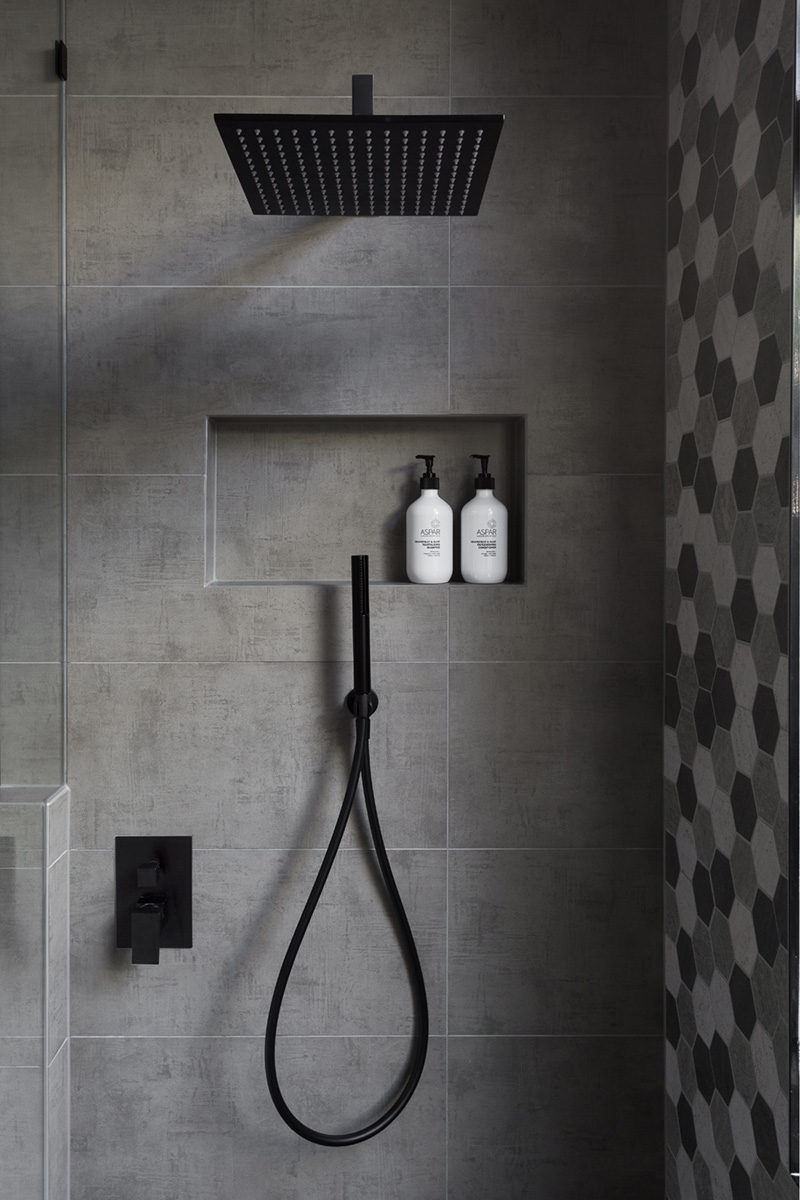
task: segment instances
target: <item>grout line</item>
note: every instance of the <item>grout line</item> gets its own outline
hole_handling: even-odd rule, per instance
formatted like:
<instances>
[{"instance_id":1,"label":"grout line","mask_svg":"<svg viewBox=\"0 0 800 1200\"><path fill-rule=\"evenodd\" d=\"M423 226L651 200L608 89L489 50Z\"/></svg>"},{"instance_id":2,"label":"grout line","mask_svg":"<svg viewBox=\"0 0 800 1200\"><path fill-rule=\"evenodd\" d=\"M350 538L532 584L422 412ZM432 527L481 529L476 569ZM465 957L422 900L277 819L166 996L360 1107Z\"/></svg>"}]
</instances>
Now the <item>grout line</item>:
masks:
<instances>
[{"instance_id":1,"label":"grout line","mask_svg":"<svg viewBox=\"0 0 800 1200\"><path fill-rule=\"evenodd\" d=\"M497 852L544 853L562 852L613 853L644 852L649 853L661 850L660 842L649 845L528 845L524 844L516 845L487 846L431 845L412 846L387 844L386 848L393 853L420 853L427 852L449 855L449 853ZM194 854L226 854L307 853L318 854L326 850L328 846L221 846L195 846ZM75 845L70 848L71 852L113 854L113 847L84 847ZM341 853L362 853L373 850L373 843L363 846L342 846ZM12 867L0 869L13 870L39 870L39 867Z\"/></svg>"},{"instance_id":2,"label":"grout line","mask_svg":"<svg viewBox=\"0 0 800 1200\"><path fill-rule=\"evenodd\" d=\"M71 285L74 290L171 290L180 291L184 290L317 291L329 290L338 292L362 290L369 291L405 290L412 291L432 290L443 291L450 287L449 281L438 284L421 283L415 284L325 284L321 283L299 284L278 283L246 284L195 284L183 283L175 284L153 283L128 284L108 282L100 283L80 283ZM459 290L514 290L527 289L588 291L633 290L656 290L662 293L665 285L661 282L612 283L580 282L564 282L552 283L532 281L519 283L457 283L451 286ZM56 285L32 285L21 284L0 286L24 288L35 287L52 287Z\"/></svg>"},{"instance_id":3,"label":"grout line","mask_svg":"<svg viewBox=\"0 0 800 1200\"><path fill-rule=\"evenodd\" d=\"M643 100L665 101L663 93L530 93L453 94L448 88L448 94L375 94L374 102L394 100L414 101L431 100L439 103L465 100L474 101L538 101L590 100L594 102L607 100L620 101ZM196 99L221 100L258 100L262 101L283 100L293 101L320 100L351 102L351 95L324 93L307 93L297 94L269 93L85 93L70 92L70 98L75 99L191 100ZM22 93L12 98L29 98L29 94ZM411 114L441 116L445 113ZM347 116L345 112L330 114L334 116ZM378 114L389 116L400 116L403 114ZM313 114L286 114L277 115L317 115ZM49 98L49 94L42 94L42 98Z\"/></svg>"},{"instance_id":4,"label":"grout line","mask_svg":"<svg viewBox=\"0 0 800 1200\"><path fill-rule=\"evenodd\" d=\"M268 667L275 666L312 667L325 666L336 663L346 667L352 663L352 659L262 659L156 660L70 660L67 666L139 666L158 667L168 665L191 667L224 666L237 666ZM450 666L636 666L661 666L661 659L646 659L625 660L619 659L482 659L476 660L450 659ZM440 666L447 659L425 660L404 660L398 659L386 660L372 659L373 666ZM0 663L0 665L61 665L57 663ZM37 785L16 785L21 786L41 786Z\"/></svg>"},{"instance_id":5,"label":"grout line","mask_svg":"<svg viewBox=\"0 0 800 1200\"><path fill-rule=\"evenodd\" d=\"M445 908L444 1019L445 1025L444 1064L445 1185L445 1200L449 1192L449 1035L449 972L450 968L449 941L450 913L449 908L450 886L449 868L450 864L450 664L450 592L447 597L446 628L446 646L445 727Z\"/></svg>"},{"instance_id":6,"label":"grout line","mask_svg":"<svg viewBox=\"0 0 800 1200\"><path fill-rule=\"evenodd\" d=\"M652 1033L605 1033L468 1033L429 1033L430 1040L466 1039L483 1040L545 1040L568 1039L572 1041L584 1039L593 1040L662 1040L663 1034L657 1031ZM242 1040L263 1042L263 1033L245 1034L72 1034L70 1041L120 1040L220 1040L225 1041ZM374 1040L379 1039L408 1040L411 1034L381 1033L360 1034L354 1033L326 1034L299 1033L277 1035L278 1040ZM39 1069L39 1067L26 1068L0 1068L5 1069Z\"/></svg>"}]
</instances>

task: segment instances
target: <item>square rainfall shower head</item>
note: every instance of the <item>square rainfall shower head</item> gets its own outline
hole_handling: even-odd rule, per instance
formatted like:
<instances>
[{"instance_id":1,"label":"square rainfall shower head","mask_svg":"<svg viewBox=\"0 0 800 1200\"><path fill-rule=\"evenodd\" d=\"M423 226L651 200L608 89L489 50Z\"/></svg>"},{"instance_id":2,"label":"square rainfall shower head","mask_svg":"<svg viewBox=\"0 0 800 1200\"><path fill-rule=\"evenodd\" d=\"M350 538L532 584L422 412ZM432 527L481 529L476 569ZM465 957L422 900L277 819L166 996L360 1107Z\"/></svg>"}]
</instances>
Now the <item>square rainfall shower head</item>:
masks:
<instances>
[{"instance_id":1,"label":"square rainfall shower head","mask_svg":"<svg viewBox=\"0 0 800 1200\"><path fill-rule=\"evenodd\" d=\"M367 115L337 116L216 114L214 119L254 214L301 216L468 216L477 215L504 119L503 115L383 116Z\"/></svg>"}]
</instances>

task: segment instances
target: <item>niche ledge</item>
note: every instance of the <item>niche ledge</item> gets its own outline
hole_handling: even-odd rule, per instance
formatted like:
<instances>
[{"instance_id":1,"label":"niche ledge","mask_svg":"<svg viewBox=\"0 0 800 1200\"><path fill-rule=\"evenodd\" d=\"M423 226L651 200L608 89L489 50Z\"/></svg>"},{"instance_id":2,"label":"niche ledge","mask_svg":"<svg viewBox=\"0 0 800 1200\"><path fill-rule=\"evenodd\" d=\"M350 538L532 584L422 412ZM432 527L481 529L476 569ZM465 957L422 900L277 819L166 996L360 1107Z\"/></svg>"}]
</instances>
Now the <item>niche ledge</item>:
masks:
<instances>
[{"instance_id":1,"label":"niche ledge","mask_svg":"<svg viewBox=\"0 0 800 1200\"><path fill-rule=\"evenodd\" d=\"M524 583L525 418L520 415L447 415L438 416L406 415L355 417L330 416L233 418L209 418L206 489L206 585L274 585L348 582L351 554L369 554L371 583L408 584L405 568L405 510L419 494L419 478L425 466L415 461L416 453L435 453L442 494L455 510L453 582L458 583L458 512L473 495L477 466L469 455L488 452L497 495L509 509L509 568L506 584Z\"/></svg>"}]
</instances>

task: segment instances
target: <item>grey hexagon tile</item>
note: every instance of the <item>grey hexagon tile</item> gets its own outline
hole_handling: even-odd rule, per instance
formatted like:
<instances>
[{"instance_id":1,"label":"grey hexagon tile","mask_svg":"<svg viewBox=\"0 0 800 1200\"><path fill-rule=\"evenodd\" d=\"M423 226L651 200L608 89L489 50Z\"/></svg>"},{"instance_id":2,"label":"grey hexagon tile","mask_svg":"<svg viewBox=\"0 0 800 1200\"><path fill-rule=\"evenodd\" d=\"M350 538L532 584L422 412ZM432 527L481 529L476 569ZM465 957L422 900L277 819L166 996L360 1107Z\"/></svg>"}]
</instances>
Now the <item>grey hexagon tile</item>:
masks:
<instances>
[{"instance_id":1,"label":"grey hexagon tile","mask_svg":"<svg viewBox=\"0 0 800 1200\"><path fill-rule=\"evenodd\" d=\"M752 572L753 590L757 607L759 612L771 614L774 610L780 584L780 574L773 546L760 545L757 550Z\"/></svg>"}]
</instances>

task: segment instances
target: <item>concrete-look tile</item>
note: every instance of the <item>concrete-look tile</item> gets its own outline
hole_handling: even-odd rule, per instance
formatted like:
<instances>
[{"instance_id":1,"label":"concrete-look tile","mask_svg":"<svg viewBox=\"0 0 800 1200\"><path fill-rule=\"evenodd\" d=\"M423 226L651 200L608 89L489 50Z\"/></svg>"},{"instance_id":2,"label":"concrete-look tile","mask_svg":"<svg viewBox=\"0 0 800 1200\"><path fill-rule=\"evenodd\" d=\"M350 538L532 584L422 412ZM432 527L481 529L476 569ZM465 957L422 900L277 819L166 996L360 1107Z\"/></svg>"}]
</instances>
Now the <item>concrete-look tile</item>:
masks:
<instances>
[{"instance_id":1,"label":"concrete-look tile","mask_svg":"<svg viewBox=\"0 0 800 1200\"><path fill-rule=\"evenodd\" d=\"M661 961L659 939L661 852L652 850L452 850L449 855L449 1027L451 1034L657 1033L661 1023Z\"/></svg>"},{"instance_id":2,"label":"concrete-look tile","mask_svg":"<svg viewBox=\"0 0 800 1200\"><path fill-rule=\"evenodd\" d=\"M0 1034L0 1068L7 1067L41 1067L43 1060L43 1052L42 1037L27 1037L23 1036L5 1037Z\"/></svg>"},{"instance_id":3,"label":"concrete-look tile","mask_svg":"<svg viewBox=\"0 0 800 1200\"><path fill-rule=\"evenodd\" d=\"M69 1159L69 1135L70 1131L69 1094L69 1070L70 1048L66 1042L47 1069L47 1121L48 1143L48 1183L47 1200L70 1200Z\"/></svg>"},{"instance_id":4,"label":"concrete-look tile","mask_svg":"<svg viewBox=\"0 0 800 1200\"><path fill-rule=\"evenodd\" d=\"M601 9L586 0L564 6L552 0L532 5L522 0L507 0L488 6L478 0L457 0L453 5L453 91L455 95L547 95L579 92L594 95L629 93L659 95L664 94L663 4L643 5L629 0Z\"/></svg>"},{"instance_id":5,"label":"concrete-look tile","mask_svg":"<svg viewBox=\"0 0 800 1200\"><path fill-rule=\"evenodd\" d=\"M47 852L46 850L47 865L51 866L69 847L70 794L68 787L62 787L49 799L45 808L44 817L46 825Z\"/></svg>"},{"instance_id":6,"label":"concrete-look tile","mask_svg":"<svg viewBox=\"0 0 800 1200\"><path fill-rule=\"evenodd\" d=\"M26 94L57 94L59 86L54 69L53 41L59 30L59 0L7 0L3 7L3 37L0 43L0 93L17 95Z\"/></svg>"},{"instance_id":7,"label":"concrete-look tile","mask_svg":"<svg viewBox=\"0 0 800 1200\"><path fill-rule=\"evenodd\" d=\"M453 661L526 659L569 660L659 661L662 653L662 632L659 617L662 606L662 484L660 476L527 476L527 560L524 586L500 587L464 586L450 589L450 654Z\"/></svg>"},{"instance_id":8,"label":"concrete-look tile","mask_svg":"<svg viewBox=\"0 0 800 1200\"><path fill-rule=\"evenodd\" d=\"M352 611L349 585L282 587L204 587L204 482L202 478L74 478L70 485L69 584L71 657L77 661L228 660L328 661L352 657ZM372 653L375 660L442 661L446 654L447 592L444 588L380 585L370 589Z\"/></svg>"},{"instance_id":9,"label":"concrete-look tile","mask_svg":"<svg viewBox=\"0 0 800 1200\"><path fill-rule=\"evenodd\" d=\"M451 846L658 846L661 842L660 748L662 729L662 678L659 664L495 663L454 665L450 671L449 834Z\"/></svg>"},{"instance_id":10,"label":"concrete-look tile","mask_svg":"<svg viewBox=\"0 0 800 1200\"><path fill-rule=\"evenodd\" d=\"M427 289L93 288L73 290L70 311L69 469L76 472L191 473L205 470L206 416L249 416L308 413L433 412L447 408L448 299L446 289Z\"/></svg>"},{"instance_id":11,"label":"concrete-look tile","mask_svg":"<svg viewBox=\"0 0 800 1200\"><path fill-rule=\"evenodd\" d=\"M283 1200L328 1200L332 1197L367 1197L384 1200L440 1200L444 1189L444 1057L441 1039L432 1039L420 1087L400 1117L380 1136L345 1150L312 1148L283 1125L269 1098L264 1079L262 1038L73 1040L73 1133L72 1138L73 1194L87 1200L169 1200L186 1195L195 1200L262 1196L268 1180ZM301 1118L322 1130L353 1128L375 1114L395 1086L408 1047L405 1039L304 1039L281 1038L277 1064L287 1099Z\"/></svg>"},{"instance_id":12,"label":"concrete-look tile","mask_svg":"<svg viewBox=\"0 0 800 1200\"><path fill-rule=\"evenodd\" d=\"M43 829L44 811L41 794L46 789L1 788L0 793L0 869L41 867L43 859Z\"/></svg>"},{"instance_id":13,"label":"concrete-look tile","mask_svg":"<svg viewBox=\"0 0 800 1200\"><path fill-rule=\"evenodd\" d=\"M442 285L448 282L448 222L420 218L383 218L379 221L354 218L259 217L252 214L213 121L215 111L240 112L241 99L94 98L72 98L68 148L69 277L72 284L215 284ZM245 107L254 112L318 112L322 103L328 112L350 112L350 102L250 96ZM384 106L384 111L406 106L411 113L435 106L406 100Z\"/></svg>"},{"instance_id":14,"label":"concrete-look tile","mask_svg":"<svg viewBox=\"0 0 800 1200\"><path fill-rule=\"evenodd\" d=\"M449 1045L449 1195L452 1200L529 1199L568 1200L587 1194L624 1200L662 1196L662 1071L663 1045L660 1038L468 1038L451 1038Z\"/></svg>"},{"instance_id":15,"label":"concrete-look tile","mask_svg":"<svg viewBox=\"0 0 800 1200\"><path fill-rule=\"evenodd\" d=\"M62 778L62 666L57 663L0 664L0 744L4 748L0 764L0 782L4 785L47 785L58 786Z\"/></svg>"},{"instance_id":16,"label":"concrete-look tile","mask_svg":"<svg viewBox=\"0 0 800 1200\"><path fill-rule=\"evenodd\" d=\"M78 1035L257 1035L263 1032L274 985L283 956L322 859L322 851L196 851L194 860L193 949L163 951L158 969L131 966L130 951L114 949L114 856L112 852L73 851L72 1032ZM406 973L372 855L359 850L340 851L297 960L281 1014L279 1034L394 1035L411 1031L413 1008ZM392 851L389 857L417 944L425 977L432 1032L443 1032L444 1020L445 851Z\"/></svg>"},{"instance_id":17,"label":"concrete-look tile","mask_svg":"<svg viewBox=\"0 0 800 1200\"><path fill-rule=\"evenodd\" d=\"M110 848L115 836L162 830L193 834L198 846L258 848L326 846L345 788L354 739L354 723L343 702L353 683L345 664L170 664L73 665L70 677L70 779L73 797L73 845L85 848ZM373 775L388 846L442 846L445 842L446 677L444 665L374 664L372 683L381 703L372 721L371 748ZM109 737L103 714L115 713L115 737Z\"/></svg>"},{"instance_id":18,"label":"concrete-look tile","mask_svg":"<svg viewBox=\"0 0 800 1200\"><path fill-rule=\"evenodd\" d=\"M43 882L41 869L2 869L0 873L0 1037L40 1038L42 1034L43 928Z\"/></svg>"},{"instance_id":19,"label":"concrete-look tile","mask_svg":"<svg viewBox=\"0 0 800 1200\"><path fill-rule=\"evenodd\" d=\"M420 494L420 465L415 458L420 446L434 447L441 493L456 510L474 496L475 462L471 456L476 446L491 457L492 473L499 481L498 493L509 507L512 530L517 530L522 506L521 421L449 415L422 418L360 417L297 422L293 420L216 422L209 450L209 528L208 575L221 583L342 580L350 576L350 554L355 545L368 554L370 582L406 582L406 510ZM520 578L519 542L512 532L509 547L509 579ZM458 544L453 549L456 579L461 565ZM365 485L370 493L365 505Z\"/></svg>"},{"instance_id":20,"label":"concrete-look tile","mask_svg":"<svg viewBox=\"0 0 800 1200\"><path fill-rule=\"evenodd\" d=\"M290 9L274 0L244 0L221 8L212 0L193 0L192 4L166 8L148 2L125 13L125 24L99 0L77 0L70 8L70 43L75 65L70 74L70 89L79 93L247 95L248 101L268 86L274 94L288 97L326 94L350 97L352 70L373 71L377 94L447 95L449 83L449 8L445 0L406 0L387 9L361 0L344 8L312 0L295 0Z\"/></svg>"},{"instance_id":21,"label":"concrete-look tile","mask_svg":"<svg viewBox=\"0 0 800 1200\"><path fill-rule=\"evenodd\" d=\"M0 1127L0 1194L4 1200L41 1200L43 1189L42 1070L34 1068L0 1068L0 1111L4 1115Z\"/></svg>"},{"instance_id":22,"label":"concrete-look tile","mask_svg":"<svg viewBox=\"0 0 800 1200\"><path fill-rule=\"evenodd\" d=\"M454 288L451 314L452 406L458 411L527 413L528 419L527 470L533 472L572 473L596 471L614 473L660 471L663 460L663 293L656 288L499 288Z\"/></svg>"},{"instance_id":23,"label":"concrete-look tile","mask_svg":"<svg viewBox=\"0 0 800 1200\"><path fill-rule=\"evenodd\" d=\"M57 473L60 468L61 405L59 370L60 364L59 291L54 287L0 287L0 324L4 335L0 342L0 473Z\"/></svg>"},{"instance_id":24,"label":"concrete-look tile","mask_svg":"<svg viewBox=\"0 0 800 1200\"><path fill-rule=\"evenodd\" d=\"M0 577L0 660L7 662L55 662L61 657L61 483L57 476L15 476L0 476L0 561L4 565Z\"/></svg>"},{"instance_id":25,"label":"concrete-look tile","mask_svg":"<svg viewBox=\"0 0 800 1200\"><path fill-rule=\"evenodd\" d=\"M638 100L590 97L492 101L493 111L505 110L506 119L479 216L464 223L452 222L452 284L661 284L664 271L663 226L663 150L664 103L654 99ZM472 99L454 102L454 112L484 112L488 101Z\"/></svg>"},{"instance_id":26,"label":"concrete-look tile","mask_svg":"<svg viewBox=\"0 0 800 1200\"><path fill-rule=\"evenodd\" d=\"M0 97L0 160L5 165L0 180L0 211L4 214L0 230L0 285L56 285L59 281L59 108L58 97ZM52 47L52 32L47 44Z\"/></svg>"},{"instance_id":27,"label":"concrete-look tile","mask_svg":"<svg viewBox=\"0 0 800 1200\"><path fill-rule=\"evenodd\" d=\"M49 1063L62 1046L69 1034L68 1015L70 940L69 919L69 895L70 889L69 854L64 854L47 871L47 1045L46 1059Z\"/></svg>"}]
</instances>

